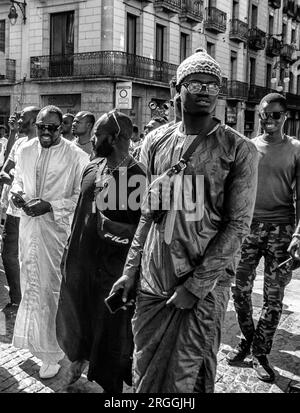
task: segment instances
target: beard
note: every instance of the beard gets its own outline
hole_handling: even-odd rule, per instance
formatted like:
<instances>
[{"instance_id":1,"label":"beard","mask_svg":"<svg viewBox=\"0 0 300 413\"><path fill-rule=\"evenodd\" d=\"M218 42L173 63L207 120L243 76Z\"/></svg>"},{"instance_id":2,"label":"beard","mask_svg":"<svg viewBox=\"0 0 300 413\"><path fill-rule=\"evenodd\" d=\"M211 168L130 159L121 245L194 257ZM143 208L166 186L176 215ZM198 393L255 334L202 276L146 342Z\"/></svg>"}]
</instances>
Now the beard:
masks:
<instances>
[{"instance_id":1,"label":"beard","mask_svg":"<svg viewBox=\"0 0 300 413\"><path fill-rule=\"evenodd\" d=\"M98 147L94 147L94 150L95 153L97 157L103 157L105 158L111 155L113 151L113 146L107 142L102 142ZM92 145L94 146L94 144Z\"/></svg>"},{"instance_id":2,"label":"beard","mask_svg":"<svg viewBox=\"0 0 300 413\"><path fill-rule=\"evenodd\" d=\"M42 147L44 148L48 148L54 145L58 142L59 138L59 136L56 137L49 134L43 134L39 136L39 141Z\"/></svg>"}]
</instances>

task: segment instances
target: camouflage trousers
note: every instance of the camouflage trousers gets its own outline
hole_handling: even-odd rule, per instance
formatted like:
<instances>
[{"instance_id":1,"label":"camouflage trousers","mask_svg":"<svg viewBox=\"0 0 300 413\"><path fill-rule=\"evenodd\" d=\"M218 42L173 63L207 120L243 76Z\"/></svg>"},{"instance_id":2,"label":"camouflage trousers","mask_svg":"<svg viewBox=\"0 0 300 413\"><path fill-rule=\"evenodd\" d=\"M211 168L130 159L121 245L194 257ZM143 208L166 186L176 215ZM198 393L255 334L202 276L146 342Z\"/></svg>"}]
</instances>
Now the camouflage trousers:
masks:
<instances>
[{"instance_id":1,"label":"camouflage trousers","mask_svg":"<svg viewBox=\"0 0 300 413\"><path fill-rule=\"evenodd\" d=\"M274 334L279 323L282 312L284 292L285 288L292 278L292 272L285 267L278 268L278 265L289 257L287 251L294 228L292 224L278 224L264 223L256 221L252 223L250 235L246 238L242 246L241 257L236 274L236 285L232 287L233 298L240 328L246 340L252 344L252 353L255 355L264 355L270 353L272 346ZM262 256L264 259L264 275L263 298L263 306L259 320L255 328L252 315L253 311L251 296L257 267Z\"/></svg>"}]
</instances>

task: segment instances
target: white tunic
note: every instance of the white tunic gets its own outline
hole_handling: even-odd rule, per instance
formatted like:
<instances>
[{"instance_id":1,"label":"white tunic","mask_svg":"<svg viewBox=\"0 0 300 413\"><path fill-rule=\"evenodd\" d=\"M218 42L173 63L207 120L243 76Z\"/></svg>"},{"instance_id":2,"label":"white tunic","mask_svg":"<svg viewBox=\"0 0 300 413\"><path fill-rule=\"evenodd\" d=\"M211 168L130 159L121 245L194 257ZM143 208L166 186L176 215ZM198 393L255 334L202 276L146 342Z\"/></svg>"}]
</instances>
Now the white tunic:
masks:
<instances>
[{"instance_id":1,"label":"white tunic","mask_svg":"<svg viewBox=\"0 0 300 413\"><path fill-rule=\"evenodd\" d=\"M20 220L19 247L21 292L22 297L15 324L13 343L16 347L29 349L31 353L46 363L56 363L64 356L56 340L56 326L55 322L61 281L60 265L63 252L69 235L73 216L80 190L80 185L83 169L90 162L87 154L71 142L62 138L58 145L47 148L42 148L37 137L23 145L19 155L12 190L13 191L23 190L25 201L36 197L50 202L53 211L37 217L29 217L23 211Z\"/></svg>"}]
</instances>

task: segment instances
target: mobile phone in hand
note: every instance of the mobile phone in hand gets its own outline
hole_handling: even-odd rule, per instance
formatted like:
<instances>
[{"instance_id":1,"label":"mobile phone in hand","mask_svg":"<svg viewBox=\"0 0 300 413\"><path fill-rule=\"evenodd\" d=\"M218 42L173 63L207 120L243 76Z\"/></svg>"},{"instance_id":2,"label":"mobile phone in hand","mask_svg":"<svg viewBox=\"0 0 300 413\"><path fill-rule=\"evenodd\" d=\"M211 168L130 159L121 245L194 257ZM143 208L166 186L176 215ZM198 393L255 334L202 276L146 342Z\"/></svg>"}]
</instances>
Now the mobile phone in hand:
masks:
<instances>
[{"instance_id":1,"label":"mobile phone in hand","mask_svg":"<svg viewBox=\"0 0 300 413\"><path fill-rule=\"evenodd\" d=\"M123 302L122 297L124 289L120 289L118 290L106 298L104 301L107 307L111 314L114 314L122 308L122 307L127 306L130 299L128 296L127 301L128 302Z\"/></svg>"},{"instance_id":2,"label":"mobile phone in hand","mask_svg":"<svg viewBox=\"0 0 300 413\"><path fill-rule=\"evenodd\" d=\"M13 196L17 198L17 199L19 203L21 209L26 203L25 199L18 193L11 191L10 191Z\"/></svg>"}]
</instances>

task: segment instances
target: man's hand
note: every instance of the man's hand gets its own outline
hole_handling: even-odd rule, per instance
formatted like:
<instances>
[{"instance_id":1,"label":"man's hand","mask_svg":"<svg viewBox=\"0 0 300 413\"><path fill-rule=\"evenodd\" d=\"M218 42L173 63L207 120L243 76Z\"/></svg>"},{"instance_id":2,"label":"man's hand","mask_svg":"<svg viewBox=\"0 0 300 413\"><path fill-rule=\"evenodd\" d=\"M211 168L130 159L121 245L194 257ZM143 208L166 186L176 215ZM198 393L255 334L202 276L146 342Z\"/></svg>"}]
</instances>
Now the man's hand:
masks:
<instances>
[{"instance_id":1,"label":"man's hand","mask_svg":"<svg viewBox=\"0 0 300 413\"><path fill-rule=\"evenodd\" d=\"M23 208L24 212L29 216L34 217L43 215L51 211L52 209L51 204L48 202L41 199L33 199L29 201L23 206Z\"/></svg>"},{"instance_id":2,"label":"man's hand","mask_svg":"<svg viewBox=\"0 0 300 413\"><path fill-rule=\"evenodd\" d=\"M300 260L300 239L297 237L293 237L291 242L287 250L287 252L291 255L293 259L298 260Z\"/></svg>"},{"instance_id":3,"label":"man's hand","mask_svg":"<svg viewBox=\"0 0 300 413\"><path fill-rule=\"evenodd\" d=\"M0 183L6 184L9 185L12 183L13 178L7 173L3 171L1 171L0 176Z\"/></svg>"},{"instance_id":4,"label":"man's hand","mask_svg":"<svg viewBox=\"0 0 300 413\"><path fill-rule=\"evenodd\" d=\"M171 304L175 305L176 308L181 309L190 309L194 306L198 299L195 295L191 293L182 285L181 285L177 287L176 288L174 293L166 303L166 305L170 305Z\"/></svg>"},{"instance_id":5,"label":"man's hand","mask_svg":"<svg viewBox=\"0 0 300 413\"><path fill-rule=\"evenodd\" d=\"M16 115L14 114L12 114L9 118L8 122L9 128L13 131L17 131L18 129L18 120Z\"/></svg>"},{"instance_id":6,"label":"man's hand","mask_svg":"<svg viewBox=\"0 0 300 413\"><path fill-rule=\"evenodd\" d=\"M133 289L136 280L135 277L130 277L130 279L127 275L123 275L114 283L111 290L109 294L110 295L120 289L124 289L122 296L122 299L124 303L128 300L127 299L129 292Z\"/></svg>"}]
</instances>

